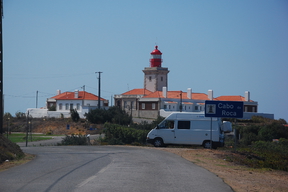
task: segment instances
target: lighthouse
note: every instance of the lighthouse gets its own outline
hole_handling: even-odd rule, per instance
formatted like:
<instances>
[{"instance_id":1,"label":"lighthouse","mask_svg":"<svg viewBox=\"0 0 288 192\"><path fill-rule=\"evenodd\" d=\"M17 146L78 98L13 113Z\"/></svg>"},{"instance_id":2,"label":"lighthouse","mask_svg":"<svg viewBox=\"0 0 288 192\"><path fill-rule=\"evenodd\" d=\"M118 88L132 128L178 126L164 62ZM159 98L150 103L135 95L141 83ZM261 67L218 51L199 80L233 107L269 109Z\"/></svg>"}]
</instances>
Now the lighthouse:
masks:
<instances>
[{"instance_id":1,"label":"lighthouse","mask_svg":"<svg viewBox=\"0 0 288 192\"><path fill-rule=\"evenodd\" d=\"M150 61L150 67L145 67L144 71L143 69L144 75L144 88L152 92L158 91L162 91L163 87L167 87L168 85L167 80L168 82L168 77L167 77L169 72L168 68L166 68L162 67L162 55L161 51L158 50L158 46L155 46L155 49L149 54L151 54Z\"/></svg>"},{"instance_id":2,"label":"lighthouse","mask_svg":"<svg viewBox=\"0 0 288 192\"><path fill-rule=\"evenodd\" d=\"M151 53L150 66L151 67L161 67L162 59L162 53L158 50L158 46L155 46L155 51L154 49Z\"/></svg>"}]
</instances>

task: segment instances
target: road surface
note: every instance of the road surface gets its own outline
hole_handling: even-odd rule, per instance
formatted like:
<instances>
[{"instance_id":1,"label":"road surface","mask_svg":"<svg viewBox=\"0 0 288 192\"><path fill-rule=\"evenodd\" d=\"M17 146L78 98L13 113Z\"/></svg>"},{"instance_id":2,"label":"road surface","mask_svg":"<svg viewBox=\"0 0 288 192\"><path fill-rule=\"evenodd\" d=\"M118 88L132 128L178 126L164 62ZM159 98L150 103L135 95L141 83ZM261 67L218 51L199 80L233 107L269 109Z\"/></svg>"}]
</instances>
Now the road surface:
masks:
<instances>
[{"instance_id":1,"label":"road surface","mask_svg":"<svg viewBox=\"0 0 288 192\"><path fill-rule=\"evenodd\" d=\"M163 192L185 191L202 192L231 192L233 190L219 178L210 172L174 154L146 147L108 146L40 146L36 147L22 147L24 152L38 155L35 159L23 165L15 167L0 173L0 192L35 192L48 192L63 191L86 192L90 191L117 192L137 191L140 192L154 191Z\"/></svg>"}]
</instances>

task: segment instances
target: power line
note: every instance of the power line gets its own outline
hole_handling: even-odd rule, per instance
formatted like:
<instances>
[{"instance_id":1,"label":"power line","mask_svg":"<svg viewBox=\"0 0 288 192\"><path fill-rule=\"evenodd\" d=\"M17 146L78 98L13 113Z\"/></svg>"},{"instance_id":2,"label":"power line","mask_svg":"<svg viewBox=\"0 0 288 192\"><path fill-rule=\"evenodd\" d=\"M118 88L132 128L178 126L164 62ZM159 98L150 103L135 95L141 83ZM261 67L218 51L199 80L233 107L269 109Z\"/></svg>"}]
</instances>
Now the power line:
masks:
<instances>
[{"instance_id":1,"label":"power line","mask_svg":"<svg viewBox=\"0 0 288 192\"><path fill-rule=\"evenodd\" d=\"M11 74L9 75L5 74L5 79L9 78L18 79L47 79L64 78L71 77L82 76L93 75L93 73L83 73L81 74L69 74L65 75L61 74L47 74L46 76L42 74L37 75L33 74L34 75L20 74Z\"/></svg>"}]
</instances>

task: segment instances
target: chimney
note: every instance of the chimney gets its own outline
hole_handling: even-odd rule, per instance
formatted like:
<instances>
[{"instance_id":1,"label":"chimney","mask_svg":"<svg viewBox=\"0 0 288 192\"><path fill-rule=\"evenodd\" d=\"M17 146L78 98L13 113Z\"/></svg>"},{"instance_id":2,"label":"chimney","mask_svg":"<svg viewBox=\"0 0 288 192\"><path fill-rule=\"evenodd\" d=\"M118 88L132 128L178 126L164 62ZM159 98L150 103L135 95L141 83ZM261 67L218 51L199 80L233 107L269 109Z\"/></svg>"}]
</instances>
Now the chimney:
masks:
<instances>
[{"instance_id":1,"label":"chimney","mask_svg":"<svg viewBox=\"0 0 288 192\"><path fill-rule=\"evenodd\" d=\"M192 90L193 89L189 88L187 90L187 95L188 99L192 99Z\"/></svg>"},{"instance_id":2,"label":"chimney","mask_svg":"<svg viewBox=\"0 0 288 192\"><path fill-rule=\"evenodd\" d=\"M164 98L167 98L167 87L163 87L162 89L162 93Z\"/></svg>"},{"instance_id":3,"label":"chimney","mask_svg":"<svg viewBox=\"0 0 288 192\"><path fill-rule=\"evenodd\" d=\"M249 103L250 99L250 92L249 91L245 91L245 101L248 101Z\"/></svg>"},{"instance_id":4,"label":"chimney","mask_svg":"<svg viewBox=\"0 0 288 192\"><path fill-rule=\"evenodd\" d=\"M213 90L208 90L208 98L209 100L213 100Z\"/></svg>"},{"instance_id":5,"label":"chimney","mask_svg":"<svg viewBox=\"0 0 288 192\"><path fill-rule=\"evenodd\" d=\"M57 90L57 95L60 95L61 94L61 90Z\"/></svg>"},{"instance_id":6,"label":"chimney","mask_svg":"<svg viewBox=\"0 0 288 192\"><path fill-rule=\"evenodd\" d=\"M75 90L74 94L75 98L78 98L78 92L79 94L78 90Z\"/></svg>"}]
</instances>

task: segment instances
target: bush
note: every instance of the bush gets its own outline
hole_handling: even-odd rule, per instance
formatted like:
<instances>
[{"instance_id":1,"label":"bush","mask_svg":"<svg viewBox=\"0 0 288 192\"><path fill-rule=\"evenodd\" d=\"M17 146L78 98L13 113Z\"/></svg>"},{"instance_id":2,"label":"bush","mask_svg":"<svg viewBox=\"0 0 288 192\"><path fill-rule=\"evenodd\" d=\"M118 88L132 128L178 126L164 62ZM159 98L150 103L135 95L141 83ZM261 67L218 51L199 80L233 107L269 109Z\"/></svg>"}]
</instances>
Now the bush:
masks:
<instances>
[{"instance_id":1,"label":"bush","mask_svg":"<svg viewBox=\"0 0 288 192\"><path fill-rule=\"evenodd\" d=\"M78 122L80 118L79 114L76 109L70 109L71 118L73 122Z\"/></svg>"},{"instance_id":2,"label":"bush","mask_svg":"<svg viewBox=\"0 0 288 192\"><path fill-rule=\"evenodd\" d=\"M88 140L86 136L80 135L76 135L72 134L71 136L66 135L66 137L62 139L61 143L58 143L58 145L88 145Z\"/></svg>"},{"instance_id":3,"label":"bush","mask_svg":"<svg viewBox=\"0 0 288 192\"><path fill-rule=\"evenodd\" d=\"M284 138L288 139L288 127L287 127L282 124L284 121L280 119L280 120L268 120L267 119L265 123L252 124L245 126L237 126L236 128L241 136L240 144L245 145L250 145L253 143L251 142L260 141L271 141L274 139ZM257 117L257 119L259 122L261 118Z\"/></svg>"},{"instance_id":4,"label":"bush","mask_svg":"<svg viewBox=\"0 0 288 192\"><path fill-rule=\"evenodd\" d=\"M263 127L259 130L259 140L268 141L272 141L274 139L284 138L288 139L288 127L285 127L282 123L281 125L278 121L274 121L274 122Z\"/></svg>"},{"instance_id":5,"label":"bush","mask_svg":"<svg viewBox=\"0 0 288 192\"><path fill-rule=\"evenodd\" d=\"M111 107L107 110L103 109L97 109L89 111L89 113L86 113L85 116L90 123L99 124L103 124L106 122L118 124L123 125L127 125L131 123L132 121L132 117L127 114L123 109L122 111L119 107L113 106L115 107Z\"/></svg>"},{"instance_id":6,"label":"bush","mask_svg":"<svg viewBox=\"0 0 288 192\"><path fill-rule=\"evenodd\" d=\"M281 170L288 171L288 140L286 139L280 139L279 142L275 142L259 141L253 143L251 147L250 156L248 159L250 166L258 168L269 168Z\"/></svg>"},{"instance_id":7,"label":"bush","mask_svg":"<svg viewBox=\"0 0 288 192\"><path fill-rule=\"evenodd\" d=\"M139 143L143 144L147 142L146 141L147 133L150 131L145 130L141 130L122 126L114 124L107 123L106 122L104 131L105 135L105 140L110 144L126 144Z\"/></svg>"}]
</instances>

